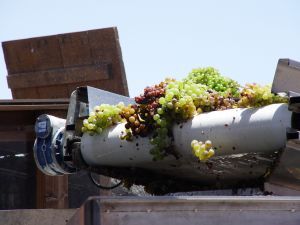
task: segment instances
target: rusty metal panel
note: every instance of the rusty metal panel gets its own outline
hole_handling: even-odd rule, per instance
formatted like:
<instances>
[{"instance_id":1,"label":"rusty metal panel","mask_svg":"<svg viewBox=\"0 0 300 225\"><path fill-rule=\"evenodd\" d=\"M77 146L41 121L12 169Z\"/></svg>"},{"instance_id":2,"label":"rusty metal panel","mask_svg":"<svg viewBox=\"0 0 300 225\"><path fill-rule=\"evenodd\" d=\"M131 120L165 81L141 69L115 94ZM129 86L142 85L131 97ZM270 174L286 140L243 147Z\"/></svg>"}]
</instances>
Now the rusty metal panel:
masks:
<instances>
[{"instance_id":1,"label":"rusty metal panel","mask_svg":"<svg viewBox=\"0 0 300 225\"><path fill-rule=\"evenodd\" d=\"M300 197L277 197L269 196L235 197L194 197L180 196L178 197L151 197L147 198L127 197L95 197L88 200L75 214L68 223L68 225L98 225L102 224L109 225L149 225L158 224L171 225L194 224L203 224L210 225L214 224L231 225L257 225L262 224L283 225L298 225L300 220Z\"/></svg>"}]
</instances>

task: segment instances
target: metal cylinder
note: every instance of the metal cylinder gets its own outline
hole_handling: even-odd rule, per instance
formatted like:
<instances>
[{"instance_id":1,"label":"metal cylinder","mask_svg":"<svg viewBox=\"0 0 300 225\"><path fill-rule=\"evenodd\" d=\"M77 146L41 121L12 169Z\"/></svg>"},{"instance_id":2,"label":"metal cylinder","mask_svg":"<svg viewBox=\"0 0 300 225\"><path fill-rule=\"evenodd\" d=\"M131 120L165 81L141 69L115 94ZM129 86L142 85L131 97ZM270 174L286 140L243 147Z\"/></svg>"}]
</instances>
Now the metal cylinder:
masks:
<instances>
[{"instance_id":1,"label":"metal cylinder","mask_svg":"<svg viewBox=\"0 0 300 225\"><path fill-rule=\"evenodd\" d=\"M273 104L268 106L257 108L242 109L240 108L221 111L216 111L207 113L203 113L184 123L178 126L174 126L173 132L174 136L174 144L177 150L183 155L187 157L192 155L190 144L193 139L204 141L211 140L216 151L215 150L216 155L222 155L237 154L255 152L259 152L270 153L279 150L285 146L286 138L286 128L291 126L291 113L286 104Z\"/></svg>"},{"instance_id":2,"label":"metal cylinder","mask_svg":"<svg viewBox=\"0 0 300 225\"><path fill-rule=\"evenodd\" d=\"M173 127L174 141L174 145L177 151L185 157L193 156L190 143L194 139L204 141L208 139L212 141L213 145L216 149L216 155L223 155L254 152L274 152L284 147L286 138L286 128L290 126L291 120L291 112L288 111L286 104L275 104L264 107L244 109L233 109L203 113L186 122ZM148 151L153 147L149 142L149 138L137 138L132 141L121 140L120 135L125 129L123 124L119 124L106 130L100 135L92 135L84 134L81 140L81 152L84 159L89 165L112 165L121 166L132 165L130 158L135 159L140 163L151 161L152 157Z\"/></svg>"}]
</instances>

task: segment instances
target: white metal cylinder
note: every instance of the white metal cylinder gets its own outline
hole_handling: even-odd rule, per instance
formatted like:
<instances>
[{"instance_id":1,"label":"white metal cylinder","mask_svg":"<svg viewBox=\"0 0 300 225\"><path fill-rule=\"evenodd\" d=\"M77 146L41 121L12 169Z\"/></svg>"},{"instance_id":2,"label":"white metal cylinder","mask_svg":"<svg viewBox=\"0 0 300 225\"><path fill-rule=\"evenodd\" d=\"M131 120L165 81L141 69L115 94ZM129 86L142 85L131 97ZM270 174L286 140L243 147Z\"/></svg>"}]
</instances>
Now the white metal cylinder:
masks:
<instances>
[{"instance_id":1,"label":"white metal cylinder","mask_svg":"<svg viewBox=\"0 0 300 225\"><path fill-rule=\"evenodd\" d=\"M216 156L220 156L236 154L261 152L264 153L271 153L279 150L284 147L286 139L286 128L290 126L291 122L291 113L288 109L286 104L275 104L259 108L240 109L240 108L221 111L217 111L201 114L186 122L173 127L174 141L173 143L176 150L183 158L182 162L196 162L197 158L192 154L191 143L193 139L204 141L210 139L215 147ZM168 162L178 163L174 156L170 156L161 161L155 162L152 161L152 156L149 152L152 147L148 137L144 138L136 138L132 141L121 140L120 135L125 129L123 124L119 124L106 130L100 135L91 136L88 134L84 134L81 140L81 153L86 163L92 166L137 166L145 168L152 168Z\"/></svg>"},{"instance_id":2,"label":"white metal cylinder","mask_svg":"<svg viewBox=\"0 0 300 225\"><path fill-rule=\"evenodd\" d=\"M190 143L194 139L202 141L211 140L215 149L216 156L221 155L225 155L247 153L256 152L271 153L279 150L285 146L286 138L286 128L291 126L291 113L286 104L274 104L263 107L243 109L240 108L221 111L215 111L207 113L203 113L186 122L178 126L174 126L173 132L174 136L174 144L176 149L185 157L190 156L194 158L191 151Z\"/></svg>"}]
</instances>

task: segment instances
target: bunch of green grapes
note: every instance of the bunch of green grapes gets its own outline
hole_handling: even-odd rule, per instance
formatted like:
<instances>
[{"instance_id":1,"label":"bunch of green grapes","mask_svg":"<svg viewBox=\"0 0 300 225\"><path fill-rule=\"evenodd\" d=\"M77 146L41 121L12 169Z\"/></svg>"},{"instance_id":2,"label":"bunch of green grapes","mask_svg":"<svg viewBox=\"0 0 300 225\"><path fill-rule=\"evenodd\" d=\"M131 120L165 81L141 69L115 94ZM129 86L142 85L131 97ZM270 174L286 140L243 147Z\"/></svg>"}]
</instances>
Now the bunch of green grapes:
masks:
<instances>
[{"instance_id":1,"label":"bunch of green grapes","mask_svg":"<svg viewBox=\"0 0 300 225\"><path fill-rule=\"evenodd\" d=\"M282 97L278 95L271 93L271 86L269 85L262 86L254 83L252 84L246 84L239 94L240 96L238 103L238 107L244 108L248 107L260 107L271 104L278 103L287 103L287 98Z\"/></svg>"},{"instance_id":2,"label":"bunch of green grapes","mask_svg":"<svg viewBox=\"0 0 300 225\"><path fill-rule=\"evenodd\" d=\"M120 103L117 105L102 104L98 106L95 106L93 111L89 115L88 119L84 119L83 122L82 132L84 133L86 132L92 135L96 133L99 134L106 128L116 124L122 121L122 119L120 113L125 104L121 103Z\"/></svg>"},{"instance_id":3,"label":"bunch of green grapes","mask_svg":"<svg viewBox=\"0 0 300 225\"><path fill-rule=\"evenodd\" d=\"M240 107L258 107L274 103L279 103L288 102L285 98L272 94L270 86L262 86L255 84L248 84L242 90L239 84L231 79L224 77L215 69L212 67L193 69L186 78L180 81L173 79L168 79L158 84L151 87L146 87L143 94L135 98L136 104L125 106L124 104L112 105L103 104L95 107L94 111L90 113L89 118L83 121L82 131L87 132L91 134L100 133L106 128L124 120L125 122L125 134L120 137L129 141L135 136L150 136L150 141L153 147L150 151L154 160L158 160L162 159L169 154L174 154L171 149L173 135L172 130L173 124L186 121L203 112L207 112L219 110L223 110ZM214 151L211 147L211 142L207 141L203 143L194 140L191 144L195 156L202 160L206 160L214 155Z\"/></svg>"},{"instance_id":4,"label":"bunch of green grapes","mask_svg":"<svg viewBox=\"0 0 300 225\"><path fill-rule=\"evenodd\" d=\"M207 68L202 68L194 69L190 72L186 79L191 81L194 83L206 85L210 89L223 93L223 95L237 97L240 86L237 82L229 78L222 76L217 70L212 67L205 67Z\"/></svg>"},{"instance_id":5,"label":"bunch of green grapes","mask_svg":"<svg viewBox=\"0 0 300 225\"><path fill-rule=\"evenodd\" d=\"M212 142L209 140L205 141L205 143L200 142L202 141L193 140L191 143L191 148L192 146L193 153L200 161L204 161L212 157L215 153L214 149L212 147Z\"/></svg>"},{"instance_id":6,"label":"bunch of green grapes","mask_svg":"<svg viewBox=\"0 0 300 225\"><path fill-rule=\"evenodd\" d=\"M171 82L166 86L165 96L159 98L160 107L158 110L158 114L162 116L166 114L175 122L179 122L184 121L191 118L197 114L197 108L200 108L205 105L209 105L207 87L203 85L190 82L176 81L175 80Z\"/></svg>"}]
</instances>

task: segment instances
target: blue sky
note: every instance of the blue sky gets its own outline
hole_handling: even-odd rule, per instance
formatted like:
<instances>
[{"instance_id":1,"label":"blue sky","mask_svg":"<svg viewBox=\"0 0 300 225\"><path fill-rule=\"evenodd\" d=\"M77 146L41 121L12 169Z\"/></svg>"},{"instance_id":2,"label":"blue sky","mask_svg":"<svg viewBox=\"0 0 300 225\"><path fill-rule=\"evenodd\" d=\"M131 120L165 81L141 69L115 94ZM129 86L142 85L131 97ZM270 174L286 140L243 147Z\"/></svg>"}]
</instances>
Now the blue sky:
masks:
<instances>
[{"instance_id":1,"label":"blue sky","mask_svg":"<svg viewBox=\"0 0 300 225\"><path fill-rule=\"evenodd\" d=\"M174 0L128 1L114 0L105 1L99 0L43 0L1 0L0 5L0 41L12 40L25 38L116 26L118 29L129 90L131 97L138 95L145 87L159 82L166 77L183 78L193 68L208 66L214 66L223 74L236 80L240 83L253 82L264 84L272 83L278 58L289 58L300 61L300 1L294 0L281 1L277 0L267 0L263 1L255 0L241 1L235 0L223 1L209 0L211 1L193 0L178 1ZM0 99L12 98L7 86L6 77L7 73L2 51L0 55Z\"/></svg>"}]
</instances>

